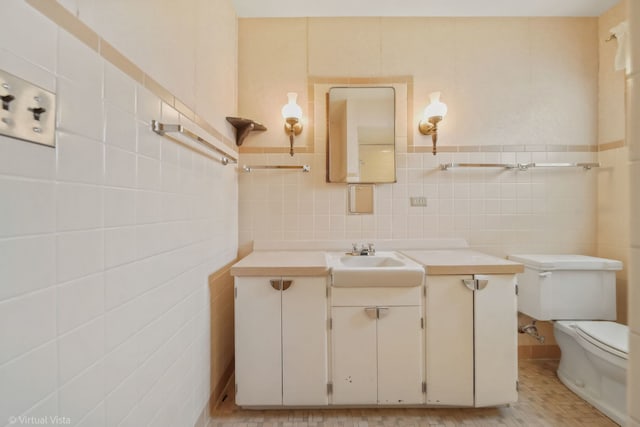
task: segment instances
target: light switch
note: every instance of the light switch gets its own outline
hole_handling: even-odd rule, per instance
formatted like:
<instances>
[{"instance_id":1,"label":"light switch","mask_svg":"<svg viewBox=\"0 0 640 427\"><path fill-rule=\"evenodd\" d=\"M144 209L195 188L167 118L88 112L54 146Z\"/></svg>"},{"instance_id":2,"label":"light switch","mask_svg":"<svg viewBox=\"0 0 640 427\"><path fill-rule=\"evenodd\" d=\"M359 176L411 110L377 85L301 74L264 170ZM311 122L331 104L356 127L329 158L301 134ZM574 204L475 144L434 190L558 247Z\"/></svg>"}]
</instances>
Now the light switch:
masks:
<instances>
[{"instance_id":1,"label":"light switch","mask_svg":"<svg viewBox=\"0 0 640 427\"><path fill-rule=\"evenodd\" d=\"M0 69L0 99L2 103L0 110L0 134L13 138L48 146L55 147L55 113L56 101L55 94Z\"/></svg>"}]
</instances>

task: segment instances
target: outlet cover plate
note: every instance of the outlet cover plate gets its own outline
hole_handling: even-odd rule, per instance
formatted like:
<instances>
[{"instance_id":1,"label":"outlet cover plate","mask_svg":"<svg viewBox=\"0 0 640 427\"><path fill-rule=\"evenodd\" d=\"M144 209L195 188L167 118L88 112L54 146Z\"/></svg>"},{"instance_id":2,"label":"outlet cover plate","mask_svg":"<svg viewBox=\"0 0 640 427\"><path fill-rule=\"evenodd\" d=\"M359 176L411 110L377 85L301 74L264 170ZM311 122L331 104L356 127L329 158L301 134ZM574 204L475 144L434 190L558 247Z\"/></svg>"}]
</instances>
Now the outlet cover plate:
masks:
<instances>
[{"instance_id":1,"label":"outlet cover plate","mask_svg":"<svg viewBox=\"0 0 640 427\"><path fill-rule=\"evenodd\" d=\"M56 95L27 81L4 71L0 69L0 97L9 101L2 103L0 110L0 134L10 137L51 147L55 147L55 123ZM12 97L10 101L7 97Z\"/></svg>"},{"instance_id":2,"label":"outlet cover plate","mask_svg":"<svg viewBox=\"0 0 640 427\"><path fill-rule=\"evenodd\" d=\"M410 197L410 205L413 207L426 207L427 205L427 198L425 197Z\"/></svg>"}]
</instances>

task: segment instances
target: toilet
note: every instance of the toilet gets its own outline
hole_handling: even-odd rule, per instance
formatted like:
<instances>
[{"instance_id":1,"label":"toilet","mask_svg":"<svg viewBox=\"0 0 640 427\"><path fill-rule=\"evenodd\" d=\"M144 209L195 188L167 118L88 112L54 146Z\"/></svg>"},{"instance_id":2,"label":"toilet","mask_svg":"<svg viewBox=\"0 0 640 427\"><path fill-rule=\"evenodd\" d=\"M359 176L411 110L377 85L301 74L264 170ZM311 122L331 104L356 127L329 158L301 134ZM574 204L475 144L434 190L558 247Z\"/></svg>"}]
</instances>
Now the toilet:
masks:
<instances>
[{"instance_id":1,"label":"toilet","mask_svg":"<svg viewBox=\"0 0 640 427\"><path fill-rule=\"evenodd\" d=\"M591 404L618 424L623 425L626 419L626 382L628 351L628 326L616 323L616 289L615 272L622 269L621 261L578 255L509 255L510 260L524 264L525 270L518 278L518 311L537 320L553 321L555 338L561 350L561 357L557 374L562 383L579 396Z\"/></svg>"}]
</instances>

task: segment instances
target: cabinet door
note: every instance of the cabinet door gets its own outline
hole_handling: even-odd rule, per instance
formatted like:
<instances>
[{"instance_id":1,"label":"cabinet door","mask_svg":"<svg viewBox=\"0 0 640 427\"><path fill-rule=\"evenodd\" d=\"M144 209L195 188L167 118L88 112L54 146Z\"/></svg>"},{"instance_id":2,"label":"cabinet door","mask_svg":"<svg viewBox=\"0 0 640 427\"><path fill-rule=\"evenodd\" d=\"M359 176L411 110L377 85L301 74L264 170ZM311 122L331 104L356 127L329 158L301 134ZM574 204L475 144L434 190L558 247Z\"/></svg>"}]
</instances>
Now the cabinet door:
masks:
<instances>
[{"instance_id":1,"label":"cabinet door","mask_svg":"<svg viewBox=\"0 0 640 427\"><path fill-rule=\"evenodd\" d=\"M379 317L377 323L378 351L378 404L397 404L401 405L412 404L420 404L424 402L422 389L423 373L421 313L421 306L395 306L387 308L379 308Z\"/></svg>"},{"instance_id":2,"label":"cabinet door","mask_svg":"<svg viewBox=\"0 0 640 427\"><path fill-rule=\"evenodd\" d=\"M282 279L285 285L282 294L282 309L283 405L328 405L327 382L327 311L326 298L327 277L286 277Z\"/></svg>"},{"instance_id":3,"label":"cabinet door","mask_svg":"<svg viewBox=\"0 0 640 427\"><path fill-rule=\"evenodd\" d=\"M377 354L376 331L376 309L363 307L332 307L332 351L333 403L338 405L345 404L377 404Z\"/></svg>"},{"instance_id":4,"label":"cabinet door","mask_svg":"<svg viewBox=\"0 0 640 427\"><path fill-rule=\"evenodd\" d=\"M268 278L258 277L236 277L235 282L236 291L235 308L235 375L238 388L236 396L236 404L241 406L262 405L282 405L281 318L281 291L273 288Z\"/></svg>"},{"instance_id":5,"label":"cabinet door","mask_svg":"<svg viewBox=\"0 0 640 427\"><path fill-rule=\"evenodd\" d=\"M474 397L473 304L473 292L464 285L463 279L472 279L472 276L453 275L449 276L427 276L426 317L426 362L427 404L437 405L474 406Z\"/></svg>"},{"instance_id":6,"label":"cabinet door","mask_svg":"<svg viewBox=\"0 0 640 427\"><path fill-rule=\"evenodd\" d=\"M475 275L476 280L488 280L487 284L482 289L482 282L475 294L475 338L476 406L492 406L510 403L517 401L516 383L517 379L517 301L515 293L515 275L495 275L483 276Z\"/></svg>"}]
</instances>

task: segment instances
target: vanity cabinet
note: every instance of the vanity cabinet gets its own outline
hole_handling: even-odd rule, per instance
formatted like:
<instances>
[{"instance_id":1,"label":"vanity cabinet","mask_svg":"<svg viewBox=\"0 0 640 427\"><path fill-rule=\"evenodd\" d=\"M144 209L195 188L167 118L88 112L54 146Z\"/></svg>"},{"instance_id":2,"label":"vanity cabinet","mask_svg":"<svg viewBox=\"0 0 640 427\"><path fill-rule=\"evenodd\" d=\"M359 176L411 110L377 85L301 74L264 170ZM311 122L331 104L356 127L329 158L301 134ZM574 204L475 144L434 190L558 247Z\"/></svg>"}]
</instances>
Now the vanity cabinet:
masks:
<instances>
[{"instance_id":1,"label":"vanity cabinet","mask_svg":"<svg viewBox=\"0 0 640 427\"><path fill-rule=\"evenodd\" d=\"M426 282L426 363L427 404L434 405L467 406L483 407L506 404L517 401L517 313L516 280L514 274L492 274L488 275L427 275Z\"/></svg>"},{"instance_id":2,"label":"vanity cabinet","mask_svg":"<svg viewBox=\"0 0 640 427\"><path fill-rule=\"evenodd\" d=\"M236 404L242 406L315 406L328 404L327 383L327 277L235 277L235 354Z\"/></svg>"},{"instance_id":3,"label":"vanity cabinet","mask_svg":"<svg viewBox=\"0 0 640 427\"><path fill-rule=\"evenodd\" d=\"M332 403L336 405L403 405L424 403L423 380L422 308L420 304L420 287L402 289L358 288L333 289L331 316L332 371ZM401 303L395 306L389 302Z\"/></svg>"}]
</instances>

